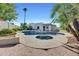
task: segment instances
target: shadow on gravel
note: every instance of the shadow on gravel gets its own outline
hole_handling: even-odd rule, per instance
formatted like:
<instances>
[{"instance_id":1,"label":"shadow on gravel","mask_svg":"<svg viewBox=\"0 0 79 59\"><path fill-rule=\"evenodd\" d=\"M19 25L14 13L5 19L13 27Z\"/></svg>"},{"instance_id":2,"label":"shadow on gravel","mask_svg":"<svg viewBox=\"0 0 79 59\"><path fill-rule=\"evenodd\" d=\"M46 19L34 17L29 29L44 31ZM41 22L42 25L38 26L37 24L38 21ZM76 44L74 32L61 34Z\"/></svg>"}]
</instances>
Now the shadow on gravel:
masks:
<instances>
[{"instance_id":1,"label":"shadow on gravel","mask_svg":"<svg viewBox=\"0 0 79 59\"><path fill-rule=\"evenodd\" d=\"M7 48L12 47L18 45L16 44L11 44L9 45L1 45L0 48Z\"/></svg>"},{"instance_id":2,"label":"shadow on gravel","mask_svg":"<svg viewBox=\"0 0 79 59\"><path fill-rule=\"evenodd\" d=\"M67 45L63 47L75 53L79 54L79 48L70 46L68 45ZM78 50L76 51L72 49L74 49Z\"/></svg>"}]
</instances>

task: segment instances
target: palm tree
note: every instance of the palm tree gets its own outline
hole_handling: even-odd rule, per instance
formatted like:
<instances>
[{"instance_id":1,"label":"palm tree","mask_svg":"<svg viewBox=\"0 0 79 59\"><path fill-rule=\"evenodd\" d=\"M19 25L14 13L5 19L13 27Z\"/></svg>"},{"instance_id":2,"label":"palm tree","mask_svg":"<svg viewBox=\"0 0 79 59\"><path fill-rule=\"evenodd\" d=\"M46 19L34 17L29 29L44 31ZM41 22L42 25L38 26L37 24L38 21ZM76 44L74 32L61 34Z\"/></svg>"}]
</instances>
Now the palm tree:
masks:
<instances>
[{"instance_id":1,"label":"palm tree","mask_svg":"<svg viewBox=\"0 0 79 59\"><path fill-rule=\"evenodd\" d=\"M54 21L58 21L60 23L62 28L64 28L65 30L68 30L75 35L74 36L78 38L77 32L79 32L78 29L79 27L78 26L75 28L76 25L78 25L78 23L77 22L74 23L74 21L78 20L78 16L79 16L78 12L79 13L78 9L79 10L79 7L78 6L79 6L79 4L57 4L54 6L53 10L52 9L51 18L55 17L56 13L58 14L58 19ZM76 23L76 25L74 26L75 30L72 27ZM74 24L72 25L72 24ZM76 30L76 31L75 31ZM77 32L76 31L77 31Z\"/></svg>"},{"instance_id":2,"label":"palm tree","mask_svg":"<svg viewBox=\"0 0 79 59\"><path fill-rule=\"evenodd\" d=\"M27 8L23 8L24 14L24 23L21 23L21 29L23 30L27 29L27 23L25 22L26 20L26 14Z\"/></svg>"},{"instance_id":3,"label":"palm tree","mask_svg":"<svg viewBox=\"0 0 79 59\"><path fill-rule=\"evenodd\" d=\"M26 19L26 14L27 8L25 8L23 9L24 13L24 24Z\"/></svg>"},{"instance_id":4,"label":"palm tree","mask_svg":"<svg viewBox=\"0 0 79 59\"><path fill-rule=\"evenodd\" d=\"M68 15L66 14L67 12L66 11L67 7L66 9L64 4L56 4L53 10L52 11L51 17L53 18L57 12L59 16L58 15L58 19L54 19L53 21L55 22L59 22L61 24L61 28L62 27L65 29L66 29L68 22ZM62 25L63 25L64 26L62 26ZM65 27L65 25L66 25L66 26Z\"/></svg>"}]
</instances>

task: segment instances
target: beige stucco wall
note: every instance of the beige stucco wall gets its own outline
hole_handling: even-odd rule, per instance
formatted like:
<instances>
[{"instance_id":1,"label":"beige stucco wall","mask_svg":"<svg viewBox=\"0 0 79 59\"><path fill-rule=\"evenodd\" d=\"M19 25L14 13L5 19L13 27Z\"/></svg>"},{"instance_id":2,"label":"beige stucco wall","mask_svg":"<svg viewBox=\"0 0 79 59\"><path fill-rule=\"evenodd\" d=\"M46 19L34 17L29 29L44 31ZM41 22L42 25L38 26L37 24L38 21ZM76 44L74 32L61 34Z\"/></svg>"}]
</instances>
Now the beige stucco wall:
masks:
<instances>
[{"instance_id":1,"label":"beige stucco wall","mask_svg":"<svg viewBox=\"0 0 79 59\"><path fill-rule=\"evenodd\" d=\"M32 23L29 25L33 27L33 29L37 30L37 26L39 26L38 32L39 31L43 31L43 26L45 26L45 31L56 31L54 30L58 29L55 25L49 24L37 23ZM48 27L48 28L47 29L47 27Z\"/></svg>"},{"instance_id":2,"label":"beige stucco wall","mask_svg":"<svg viewBox=\"0 0 79 59\"><path fill-rule=\"evenodd\" d=\"M33 29L37 30L37 26L41 27L39 29L39 31L42 31L43 30L42 26L44 26L40 23L32 23L29 25L33 27Z\"/></svg>"},{"instance_id":3,"label":"beige stucco wall","mask_svg":"<svg viewBox=\"0 0 79 59\"><path fill-rule=\"evenodd\" d=\"M8 22L4 21L0 21L0 30L5 29L9 28L8 27ZM10 23L9 26L10 29L18 27L15 25Z\"/></svg>"}]
</instances>

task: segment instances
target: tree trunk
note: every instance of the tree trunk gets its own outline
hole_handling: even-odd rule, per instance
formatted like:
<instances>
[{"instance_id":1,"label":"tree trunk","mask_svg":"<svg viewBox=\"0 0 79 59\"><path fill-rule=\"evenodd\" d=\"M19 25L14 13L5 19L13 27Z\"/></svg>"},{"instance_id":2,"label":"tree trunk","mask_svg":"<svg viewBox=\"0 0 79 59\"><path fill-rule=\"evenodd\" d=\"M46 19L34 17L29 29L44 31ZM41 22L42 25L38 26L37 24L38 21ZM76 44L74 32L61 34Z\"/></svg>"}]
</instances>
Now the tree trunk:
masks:
<instances>
[{"instance_id":1,"label":"tree trunk","mask_svg":"<svg viewBox=\"0 0 79 59\"><path fill-rule=\"evenodd\" d=\"M24 24L26 20L26 11L24 11Z\"/></svg>"},{"instance_id":2,"label":"tree trunk","mask_svg":"<svg viewBox=\"0 0 79 59\"><path fill-rule=\"evenodd\" d=\"M77 34L79 38L79 22L76 17L73 22L73 25L77 33Z\"/></svg>"},{"instance_id":3,"label":"tree trunk","mask_svg":"<svg viewBox=\"0 0 79 59\"><path fill-rule=\"evenodd\" d=\"M68 26L70 27L68 27L70 31L70 33L72 33L77 39L78 42L79 40L79 39L78 35L77 35L75 30L73 29L71 25Z\"/></svg>"},{"instance_id":4,"label":"tree trunk","mask_svg":"<svg viewBox=\"0 0 79 59\"><path fill-rule=\"evenodd\" d=\"M10 28L9 23L8 21L8 30Z\"/></svg>"}]
</instances>

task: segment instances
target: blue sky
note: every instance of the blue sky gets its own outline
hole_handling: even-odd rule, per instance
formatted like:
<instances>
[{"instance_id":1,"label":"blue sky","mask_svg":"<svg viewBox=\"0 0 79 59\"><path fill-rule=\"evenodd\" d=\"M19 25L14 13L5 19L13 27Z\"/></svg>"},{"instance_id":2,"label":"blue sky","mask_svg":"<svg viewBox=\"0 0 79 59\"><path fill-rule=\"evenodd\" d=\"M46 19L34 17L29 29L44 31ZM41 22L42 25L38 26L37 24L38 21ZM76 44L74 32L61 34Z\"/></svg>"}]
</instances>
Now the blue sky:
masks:
<instances>
[{"instance_id":1,"label":"blue sky","mask_svg":"<svg viewBox=\"0 0 79 59\"><path fill-rule=\"evenodd\" d=\"M20 25L20 23L22 23L24 19L24 13L23 8L27 8L28 10L26 16L26 22L29 23L35 23L39 22L48 23L52 21L50 17L51 11L52 7L53 9L54 4L52 3L16 3L15 5L17 13L18 13L18 17L16 21L15 20L15 24Z\"/></svg>"}]
</instances>

